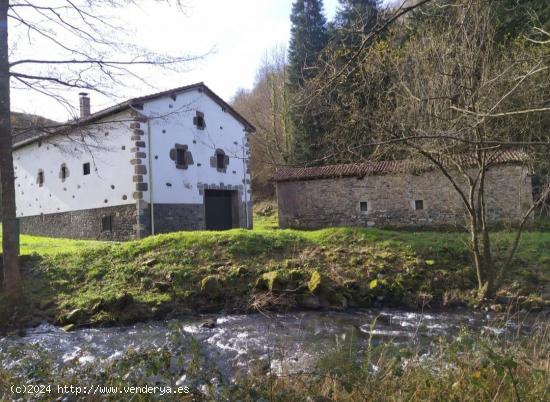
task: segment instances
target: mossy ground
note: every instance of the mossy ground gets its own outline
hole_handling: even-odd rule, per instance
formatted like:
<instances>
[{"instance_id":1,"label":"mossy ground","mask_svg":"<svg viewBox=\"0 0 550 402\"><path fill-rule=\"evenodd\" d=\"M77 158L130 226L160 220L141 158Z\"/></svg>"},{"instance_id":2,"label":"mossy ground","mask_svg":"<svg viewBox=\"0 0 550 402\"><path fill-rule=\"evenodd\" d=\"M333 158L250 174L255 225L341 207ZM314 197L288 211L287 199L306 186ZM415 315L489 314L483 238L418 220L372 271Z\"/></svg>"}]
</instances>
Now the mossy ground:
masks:
<instances>
[{"instance_id":1,"label":"mossy ground","mask_svg":"<svg viewBox=\"0 0 550 402\"><path fill-rule=\"evenodd\" d=\"M276 215L272 209L256 215L254 231L234 230L223 232L184 232L161 235L127 243L111 243L22 236L21 245L25 303L4 319L4 324L31 323L46 320L62 325L106 325L177 316L193 312L333 307L338 308L371 306L436 307L467 304L475 286L475 279L469 256L466 235L461 233L427 232L408 232L372 229L335 228L312 231L276 230ZM522 296L531 305L545 305L550 281L550 232L526 232L513 268L506 276L503 293L514 296ZM506 247L512 236L505 231L495 234L494 244L497 249Z\"/></svg>"}]
</instances>

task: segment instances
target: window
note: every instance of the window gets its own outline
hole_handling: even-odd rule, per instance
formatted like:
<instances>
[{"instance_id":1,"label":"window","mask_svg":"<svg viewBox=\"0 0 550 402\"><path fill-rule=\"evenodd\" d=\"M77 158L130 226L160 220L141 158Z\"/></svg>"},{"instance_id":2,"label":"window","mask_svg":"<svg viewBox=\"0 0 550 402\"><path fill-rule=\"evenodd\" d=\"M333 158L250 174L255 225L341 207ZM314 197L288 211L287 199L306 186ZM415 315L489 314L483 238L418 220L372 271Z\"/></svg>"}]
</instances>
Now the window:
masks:
<instances>
[{"instance_id":1,"label":"window","mask_svg":"<svg viewBox=\"0 0 550 402\"><path fill-rule=\"evenodd\" d=\"M60 177L63 182L68 176L68 170L65 164L62 164L61 166L60 173Z\"/></svg>"},{"instance_id":2,"label":"window","mask_svg":"<svg viewBox=\"0 0 550 402\"><path fill-rule=\"evenodd\" d=\"M197 110L196 115L193 119L193 123L198 129L203 130L205 129L206 125L204 115L204 113L198 111Z\"/></svg>"},{"instance_id":3,"label":"window","mask_svg":"<svg viewBox=\"0 0 550 402\"><path fill-rule=\"evenodd\" d=\"M102 231L112 231L112 216L110 215L108 216L106 216L102 217Z\"/></svg>"},{"instance_id":4,"label":"window","mask_svg":"<svg viewBox=\"0 0 550 402\"><path fill-rule=\"evenodd\" d=\"M184 149L178 148L180 149L176 149L176 164L179 165L186 165L186 160L185 156L186 150Z\"/></svg>"},{"instance_id":5,"label":"window","mask_svg":"<svg viewBox=\"0 0 550 402\"><path fill-rule=\"evenodd\" d=\"M221 170L225 169L225 155L222 153L217 153L216 156L216 165L217 169Z\"/></svg>"},{"instance_id":6,"label":"window","mask_svg":"<svg viewBox=\"0 0 550 402\"><path fill-rule=\"evenodd\" d=\"M363 212L368 212L368 205L367 201L363 201L361 202L360 203L360 211Z\"/></svg>"},{"instance_id":7,"label":"window","mask_svg":"<svg viewBox=\"0 0 550 402\"><path fill-rule=\"evenodd\" d=\"M188 149L188 145L176 144L170 151L170 157L175 163L177 169L188 169L189 165L194 165L192 154Z\"/></svg>"},{"instance_id":8,"label":"window","mask_svg":"<svg viewBox=\"0 0 550 402\"><path fill-rule=\"evenodd\" d=\"M39 169L37 179L37 184L41 187L43 186L44 182L44 173L41 169L40 171Z\"/></svg>"},{"instance_id":9,"label":"window","mask_svg":"<svg viewBox=\"0 0 550 402\"><path fill-rule=\"evenodd\" d=\"M424 205L423 200L415 200L414 204L415 208L415 210L422 210L424 209Z\"/></svg>"},{"instance_id":10,"label":"window","mask_svg":"<svg viewBox=\"0 0 550 402\"><path fill-rule=\"evenodd\" d=\"M222 149L216 149L215 153L210 159L210 166L214 168L219 172L225 173L229 164L229 158Z\"/></svg>"},{"instance_id":11,"label":"window","mask_svg":"<svg viewBox=\"0 0 550 402\"><path fill-rule=\"evenodd\" d=\"M84 163L83 166L83 175L89 175L90 173L90 163Z\"/></svg>"}]
</instances>

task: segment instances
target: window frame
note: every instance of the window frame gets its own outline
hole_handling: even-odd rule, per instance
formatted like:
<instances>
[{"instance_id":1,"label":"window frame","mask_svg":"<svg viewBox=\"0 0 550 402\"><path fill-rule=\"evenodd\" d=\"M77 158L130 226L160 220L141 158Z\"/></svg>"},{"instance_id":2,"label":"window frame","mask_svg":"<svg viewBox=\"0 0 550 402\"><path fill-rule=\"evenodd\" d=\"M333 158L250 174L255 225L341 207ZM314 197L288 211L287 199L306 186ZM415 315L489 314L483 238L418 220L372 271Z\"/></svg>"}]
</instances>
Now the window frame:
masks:
<instances>
[{"instance_id":1,"label":"window frame","mask_svg":"<svg viewBox=\"0 0 550 402\"><path fill-rule=\"evenodd\" d=\"M413 204L414 206L415 211L420 211L425 209L424 200L422 199L415 199Z\"/></svg>"},{"instance_id":2,"label":"window frame","mask_svg":"<svg viewBox=\"0 0 550 402\"><path fill-rule=\"evenodd\" d=\"M91 173L91 167L90 162L86 162L82 164L83 170L83 174L84 176L92 174Z\"/></svg>"},{"instance_id":3,"label":"window frame","mask_svg":"<svg viewBox=\"0 0 550 402\"><path fill-rule=\"evenodd\" d=\"M365 213L369 212L369 202L367 201L360 201L359 204L359 209L361 213Z\"/></svg>"}]
</instances>

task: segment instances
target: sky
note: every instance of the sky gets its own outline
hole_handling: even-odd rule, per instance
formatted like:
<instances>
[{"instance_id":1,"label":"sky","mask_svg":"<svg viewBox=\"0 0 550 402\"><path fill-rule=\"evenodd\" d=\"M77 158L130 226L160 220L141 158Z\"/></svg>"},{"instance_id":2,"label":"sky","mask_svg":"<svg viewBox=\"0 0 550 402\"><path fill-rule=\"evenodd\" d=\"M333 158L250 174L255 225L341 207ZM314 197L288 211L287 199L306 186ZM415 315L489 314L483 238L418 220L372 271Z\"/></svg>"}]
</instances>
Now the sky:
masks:
<instances>
[{"instance_id":1,"label":"sky","mask_svg":"<svg viewBox=\"0 0 550 402\"><path fill-rule=\"evenodd\" d=\"M100 110L122 100L201 81L228 102L239 88L253 88L258 68L270 50L278 46L287 46L290 34L290 14L293 0L187 0L184 11L151 1L138 2L138 6L115 10L111 17L127 29L133 42L140 46L168 54L177 55L187 54L194 55L207 54L204 58L187 66L186 71L172 72L149 70L145 72L148 83L153 87L137 83L129 87L117 87L118 99L109 98L98 94L91 94L92 112ZM12 110L40 115L60 121L68 119L69 115L65 109L51 100L32 92L14 89L12 93ZM45 41L28 42L24 32L10 33L18 52L24 54L41 55L51 58L56 49ZM337 7L337 0L324 0L325 14L329 20L333 18ZM65 98L73 99L76 107L78 99L78 89L62 93Z\"/></svg>"}]
</instances>

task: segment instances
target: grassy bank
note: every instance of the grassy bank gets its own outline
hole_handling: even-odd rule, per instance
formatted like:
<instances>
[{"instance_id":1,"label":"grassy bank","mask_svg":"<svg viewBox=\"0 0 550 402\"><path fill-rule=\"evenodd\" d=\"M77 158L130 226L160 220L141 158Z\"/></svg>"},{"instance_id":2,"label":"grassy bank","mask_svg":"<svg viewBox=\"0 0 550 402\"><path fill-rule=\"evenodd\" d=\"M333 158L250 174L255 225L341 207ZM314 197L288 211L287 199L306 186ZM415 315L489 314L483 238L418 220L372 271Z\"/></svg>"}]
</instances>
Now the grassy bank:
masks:
<instances>
[{"instance_id":1,"label":"grassy bank","mask_svg":"<svg viewBox=\"0 0 550 402\"><path fill-rule=\"evenodd\" d=\"M189 232L161 235L134 242L120 243L64 240L22 236L22 266L24 277L25 304L3 319L5 323L25 322L30 324L44 320L71 327L83 325L106 325L182 315L190 312L239 311L303 308L337 308L374 306L431 307L456 307L471 303L475 281L464 234L433 232L405 232L371 229L336 228L313 231L275 230L275 216L269 211L256 217L256 229L252 231L236 230L225 232ZM507 273L502 295L521 296L522 305L528 308L546 306L550 275L550 232L529 232L524 235L513 269ZM505 248L512 236L503 231L495 236L494 247Z\"/></svg>"}]
</instances>

